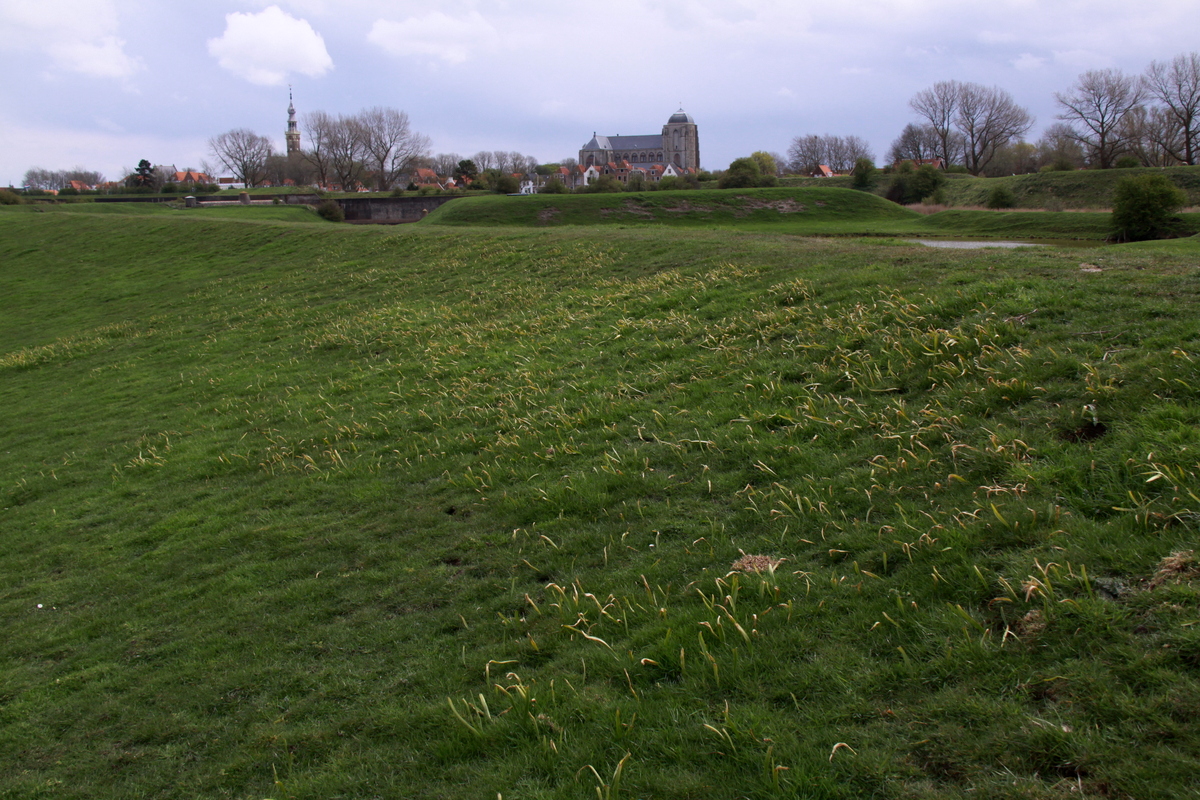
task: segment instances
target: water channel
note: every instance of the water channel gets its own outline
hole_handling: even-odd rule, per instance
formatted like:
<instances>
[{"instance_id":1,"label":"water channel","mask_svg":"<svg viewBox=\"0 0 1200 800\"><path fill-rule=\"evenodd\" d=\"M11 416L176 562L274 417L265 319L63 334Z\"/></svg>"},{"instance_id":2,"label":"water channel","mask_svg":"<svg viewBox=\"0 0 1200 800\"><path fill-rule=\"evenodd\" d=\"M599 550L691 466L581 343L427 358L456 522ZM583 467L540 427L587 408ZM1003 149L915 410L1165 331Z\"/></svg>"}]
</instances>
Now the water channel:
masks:
<instances>
[{"instance_id":1,"label":"water channel","mask_svg":"<svg viewBox=\"0 0 1200 800\"><path fill-rule=\"evenodd\" d=\"M1083 248L1092 248L1105 246L1106 242L1090 240L1056 239L989 240L981 239L961 239L953 240L931 239L913 239L909 242L937 248L956 249L975 249L992 248L1011 249L1025 247L1048 246Z\"/></svg>"}]
</instances>

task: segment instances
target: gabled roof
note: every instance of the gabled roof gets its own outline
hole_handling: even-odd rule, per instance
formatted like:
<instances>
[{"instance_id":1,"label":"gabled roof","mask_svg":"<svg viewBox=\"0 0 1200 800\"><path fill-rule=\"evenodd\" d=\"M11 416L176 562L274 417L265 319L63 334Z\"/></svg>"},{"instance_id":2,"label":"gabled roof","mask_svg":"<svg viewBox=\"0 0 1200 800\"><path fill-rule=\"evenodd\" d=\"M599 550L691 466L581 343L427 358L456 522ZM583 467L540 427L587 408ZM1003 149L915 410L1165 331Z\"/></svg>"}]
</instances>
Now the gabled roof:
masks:
<instances>
[{"instance_id":1,"label":"gabled roof","mask_svg":"<svg viewBox=\"0 0 1200 800\"><path fill-rule=\"evenodd\" d=\"M613 148L609 141L609 137L601 136L594 134L592 138L582 149L586 151L591 150L611 150Z\"/></svg>"},{"instance_id":2,"label":"gabled roof","mask_svg":"<svg viewBox=\"0 0 1200 800\"><path fill-rule=\"evenodd\" d=\"M661 135L635 135L633 136L614 136L606 137L613 150L637 150L663 148L663 139Z\"/></svg>"}]
</instances>

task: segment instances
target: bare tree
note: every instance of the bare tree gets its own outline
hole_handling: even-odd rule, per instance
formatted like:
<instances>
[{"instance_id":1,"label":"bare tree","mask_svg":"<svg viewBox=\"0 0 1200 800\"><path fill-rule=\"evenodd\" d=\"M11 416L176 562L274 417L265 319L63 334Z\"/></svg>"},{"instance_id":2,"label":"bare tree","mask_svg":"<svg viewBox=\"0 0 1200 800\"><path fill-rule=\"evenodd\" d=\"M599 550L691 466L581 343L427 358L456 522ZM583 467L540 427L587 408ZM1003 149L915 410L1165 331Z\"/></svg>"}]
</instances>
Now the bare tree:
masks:
<instances>
[{"instance_id":1,"label":"bare tree","mask_svg":"<svg viewBox=\"0 0 1200 800\"><path fill-rule=\"evenodd\" d=\"M826 134L799 136L794 138L788 152L788 166L794 173L811 174L816 172L819 166L825 165L835 172L850 172L858 158L862 157L874 159L868 143L860 137L851 135L846 137L835 136Z\"/></svg>"},{"instance_id":2,"label":"bare tree","mask_svg":"<svg viewBox=\"0 0 1200 800\"><path fill-rule=\"evenodd\" d=\"M265 179L267 159L273 154L272 142L266 137L260 136L245 128L232 130L209 139L209 150L221 165L247 186L257 186Z\"/></svg>"},{"instance_id":3,"label":"bare tree","mask_svg":"<svg viewBox=\"0 0 1200 800\"><path fill-rule=\"evenodd\" d=\"M23 178L23 185L32 189L53 190L61 189L68 186L73 181L78 181L89 186L96 186L105 181L103 176L100 172L77 166L69 170L49 170L37 167L27 170Z\"/></svg>"},{"instance_id":4,"label":"bare tree","mask_svg":"<svg viewBox=\"0 0 1200 800\"><path fill-rule=\"evenodd\" d=\"M905 127L898 138L893 141L887 157L888 162L893 164L907 160L919 163L938 157L940 139L932 125L927 124L921 125L909 123Z\"/></svg>"},{"instance_id":5,"label":"bare tree","mask_svg":"<svg viewBox=\"0 0 1200 800\"><path fill-rule=\"evenodd\" d=\"M387 191L398 177L411 171L416 162L428 156L429 140L424 136L412 131L407 114L391 108L374 107L360 113L355 120L360 129L361 143L364 158L373 172L377 190Z\"/></svg>"},{"instance_id":6,"label":"bare tree","mask_svg":"<svg viewBox=\"0 0 1200 800\"><path fill-rule=\"evenodd\" d=\"M356 115L346 116L339 115L332 127L328 150L330 167L333 176L340 185L343 191L353 191L361 187L366 179L366 166L365 161L369 154L366 148L366 131Z\"/></svg>"},{"instance_id":7,"label":"bare tree","mask_svg":"<svg viewBox=\"0 0 1200 800\"><path fill-rule=\"evenodd\" d=\"M449 176L453 175L459 162L463 160L461 155L454 153L440 153L432 157L432 167L438 175L445 176Z\"/></svg>"},{"instance_id":8,"label":"bare tree","mask_svg":"<svg viewBox=\"0 0 1200 800\"><path fill-rule=\"evenodd\" d=\"M471 157L470 161L473 161L478 170L481 172L488 169L492 169L497 167L493 152L489 151L479 151Z\"/></svg>"},{"instance_id":9,"label":"bare tree","mask_svg":"<svg viewBox=\"0 0 1200 800\"><path fill-rule=\"evenodd\" d=\"M823 137L811 134L804 136L798 136L793 139L788 151L788 167L793 173L802 174L811 174L824 162L825 154Z\"/></svg>"},{"instance_id":10,"label":"bare tree","mask_svg":"<svg viewBox=\"0 0 1200 800\"><path fill-rule=\"evenodd\" d=\"M522 154L516 151L513 151L508 154L512 171L516 173L527 174L534 172L537 166L537 159L531 156Z\"/></svg>"},{"instance_id":11,"label":"bare tree","mask_svg":"<svg viewBox=\"0 0 1200 800\"><path fill-rule=\"evenodd\" d=\"M1009 93L998 87L986 87L973 83L959 84L957 108L954 119L954 125L963 138L965 164L969 172L976 175L980 174L994 157L997 149L1022 136L1033 126L1034 118L1022 107L1017 105Z\"/></svg>"},{"instance_id":12,"label":"bare tree","mask_svg":"<svg viewBox=\"0 0 1200 800\"><path fill-rule=\"evenodd\" d=\"M1063 123L1055 123L1043 131L1043 135L1036 143L1039 167L1063 171L1081 168L1085 161L1084 153L1071 127Z\"/></svg>"},{"instance_id":13,"label":"bare tree","mask_svg":"<svg viewBox=\"0 0 1200 800\"><path fill-rule=\"evenodd\" d=\"M1129 147L1128 128L1125 124L1126 117L1142 103L1143 89L1140 81L1117 70L1107 69L1087 71L1081 75L1070 93L1055 93L1055 100L1064 109L1057 117L1070 124L1076 138L1088 153L1090 163L1102 169L1111 168L1120 154Z\"/></svg>"},{"instance_id":14,"label":"bare tree","mask_svg":"<svg viewBox=\"0 0 1200 800\"><path fill-rule=\"evenodd\" d=\"M328 185L331 172L332 143L337 120L324 111L315 111L304 115L303 124L309 148L303 152L302 157L312 167L314 179L319 187Z\"/></svg>"},{"instance_id":15,"label":"bare tree","mask_svg":"<svg viewBox=\"0 0 1200 800\"><path fill-rule=\"evenodd\" d=\"M954 164L959 151L955 146L955 120L959 111L961 83L952 80L935 83L933 87L918 92L909 102L910 107L926 120L935 133L938 141L938 146L934 157L943 159L944 166L948 167Z\"/></svg>"},{"instance_id":16,"label":"bare tree","mask_svg":"<svg viewBox=\"0 0 1200 800\"><path fill-rule=\"evenodd\" d=\"M1172 143L1171 154L1179 161L1188 165L1196 165L1200 160L1200 54L1194 52L1189 54L1177 56L1169 63L1152 62L1143 79L1145 88L1149 95L1163 105L1178 134L1178 139Z\"/></svg>"}]
</instances>

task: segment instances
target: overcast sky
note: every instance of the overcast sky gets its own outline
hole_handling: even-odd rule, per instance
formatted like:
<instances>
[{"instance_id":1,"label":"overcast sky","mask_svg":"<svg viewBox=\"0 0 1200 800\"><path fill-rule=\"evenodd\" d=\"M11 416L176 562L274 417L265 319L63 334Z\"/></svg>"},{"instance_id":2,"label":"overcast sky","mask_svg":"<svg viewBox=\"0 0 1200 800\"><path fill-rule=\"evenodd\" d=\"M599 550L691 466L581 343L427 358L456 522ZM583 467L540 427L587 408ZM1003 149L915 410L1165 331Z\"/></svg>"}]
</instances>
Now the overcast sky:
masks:
<instances>
[{"instance_id":1,"label":"overcast sky","mask_svg":"<svg viewBox=\"0 0 1200 800\"><path fill-rule=\"evenodd\" d=\"M912 115L907 104L914 93L942 79L1001 86L1038 118L1030 140L1055 121L1054 91L1067 91L1082 71L1104 67L1140 73L1149 63L1200 49L1200 0L985 0L394 0L0 0L0 185L19 184L28 167L97 169L113 180L141 160L196 168L206 157L209 137L243 127L273 138L282 150L290 83L298 112L352 113L376 105L402 109L437 152L519 151L547 162L574 155L593 134L654 134L680 106L698 122L702 164L714 170L758 149L785 153L793 136L811 134L862 135L880 159Z\"/></svg>"}]
</instances>

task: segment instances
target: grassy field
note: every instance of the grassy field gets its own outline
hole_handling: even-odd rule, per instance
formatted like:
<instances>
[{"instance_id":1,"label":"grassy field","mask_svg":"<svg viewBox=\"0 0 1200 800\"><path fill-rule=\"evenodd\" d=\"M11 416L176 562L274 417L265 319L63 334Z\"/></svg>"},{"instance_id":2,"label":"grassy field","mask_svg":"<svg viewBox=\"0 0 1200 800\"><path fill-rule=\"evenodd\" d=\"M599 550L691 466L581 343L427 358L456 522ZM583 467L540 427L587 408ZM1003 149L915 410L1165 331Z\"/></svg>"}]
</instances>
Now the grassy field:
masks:
<instances>
[{"instance_id":1,"label":"grassy field","mask_svg":"<svg viewBox=\"0 0 1200 800\"><path fill-rule=\"evenodd\" d=\"M259 208L123 214L0 209L0 536L0 765L0 797L11 798L935 798L1196 797L1200 747L1200 322L1200 240L1087 249L941 251L896 240L798 237L793 221L730 215L729 225L668 225L639 218L596 225L470 224L439 215L481 200L457 200L416 226L349 226L262 215ZM886 210L906 226L933 219ZM848 211L827 232L853 231Z\"/></svg>"}]
</instances>

